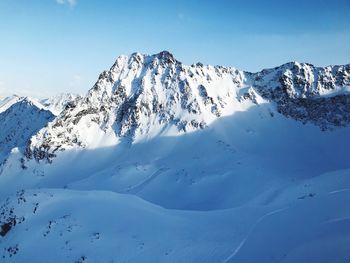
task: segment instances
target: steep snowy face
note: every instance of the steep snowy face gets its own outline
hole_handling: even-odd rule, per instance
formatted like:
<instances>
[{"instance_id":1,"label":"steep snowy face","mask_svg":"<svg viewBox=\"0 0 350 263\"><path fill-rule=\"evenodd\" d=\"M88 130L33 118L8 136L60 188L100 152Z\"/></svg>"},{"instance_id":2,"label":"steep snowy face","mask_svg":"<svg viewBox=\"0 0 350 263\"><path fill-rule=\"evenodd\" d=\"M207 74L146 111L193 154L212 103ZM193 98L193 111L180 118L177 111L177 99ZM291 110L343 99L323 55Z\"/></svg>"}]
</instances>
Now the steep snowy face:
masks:
<instances>
[{"instance_id":1,"label":"steep snowy face","mask_svg":"<svg viewBox=\"0 0 350 263\"><path fill-rule=\"evenodd\" d=\"M253 82L258 91L265 99L276 102L278 111L284 115L303 122L303 123L310 122L317 125L323 130L337 126L346 126L350 121L350 64L342 66L330 66L323 68L315 67L311 64L292 62L275 68L261 71L253 75Z\"/></svg>"},{"instance_id":2,"label":"steep snowy face","mask_svg":"<svg viewBox=\"0 0 350 263\"><path fill-rule=\"evenodd\" d=\"M228 68L205 66L201 64L186 66L179 62L167 51L151 56L147 56L135 53L128 57L119 57L109 72L103 73L94 87L89 93L86 100L93 105L103 104L112 105L116 108L114 122L117 135L122 136L129 135L134 139L146 134L157 134L164 129L172 129L169 133L175 133L183 131L191 131L205 126L219 116L231 114L238 105L234 105L233 101L237 95L234 91L243 86L244 78L243 72Z\"/></svg>"},{"instance_id":3,"label":"steep snowy face","mask_svg":"<svg viewBox=\"0 0 350 263\"><path fill-rule=\"evenodd\" d=\"M70 93L62 93L45 99L40 100L41 105L42 104L50 111L55 115L58 116L65 108L67 104L73 101L80 96Z\"/></svg>"},{"instance_id":4,"label":"steep snowy face","mask_svg":"<svg viewBox=\"0 0 350 263\"><path fill-rule=\"evenodd\" d=\"M32 141L27 156L46 157L51 156L55 151L77 146L90 147L117 144L121 139L134 142L159 135L175 135L204 128L218 117L231 114L235 111L242 111L254 103L250 101L240 103L241 96L239 90L245 87L245 76L243 72L231 68L206 66L199 63L191 66L186 66L179 62L168 52L164 51L158 54L150 56L134 53L130 57L120 56L110 70L102 73L94 86L86 96L68 104L65 111L45 129L40 132Z\"/></svg>"},{"instance_id":5,"label":"steep snowy face","mask_svg":"<svg viewBox=\"0 0 350 263\"><path fill-rule=\"evenodd\" d=\"M348 92L350 88L350 65L317 68L309 64L288 63L281 66L256 73L243 72L232 68L217 66L205 66L199 63L187 67L178 61L167 50L151 56L134 53L130 56L119 56L110 70L102 73L93 87L85 97L69 102L62 114L32 139L26 154L28 158L44 159L53 157L56 151L77 147L95 148L115 145L121 141L134 142L146 140L158 136L175 136L183 133L203 129L219 117L227 116L260 104L272 102L271 107L277 106L277 111L288 117L305 122L310 122L324 129L347 125L350 121L350 98Z\"/></svg>"},{"instance_id":6,"label":"steep snowy face","mask_svg":"<svg viewBox=\"0 0 350 263\"><path fill-rule=\"evenodd\" d=\"M12 149L16 147L22 148L23 150L31 136L37 132L46 125L49 121L53 119L53 114L49 111L44 110L39 108L36 104L37 103L27 98L21 98L11 106L5 111L0 114L0 164L4 161Z\"/></svg>"}]
</instances>

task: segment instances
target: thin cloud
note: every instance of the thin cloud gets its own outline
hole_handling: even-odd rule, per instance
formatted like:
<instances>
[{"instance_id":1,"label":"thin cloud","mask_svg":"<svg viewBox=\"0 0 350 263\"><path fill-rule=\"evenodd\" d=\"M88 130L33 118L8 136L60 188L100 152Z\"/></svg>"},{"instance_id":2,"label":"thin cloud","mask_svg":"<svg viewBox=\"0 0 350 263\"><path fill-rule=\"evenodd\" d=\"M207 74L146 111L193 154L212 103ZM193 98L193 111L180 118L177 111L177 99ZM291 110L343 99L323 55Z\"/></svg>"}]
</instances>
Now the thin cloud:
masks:
<instances>
[{"instance_id":1,"label":"thin cloud","mask_svg":"<svg viewBox=\"0 0 350 263\"><path fill-rule=\"evenodd\" d=\"M64 5L66 4L70 6L70 7L74 7L77 3L77 0L55 0L57 4Z\"/></svg>"}]
</instances>

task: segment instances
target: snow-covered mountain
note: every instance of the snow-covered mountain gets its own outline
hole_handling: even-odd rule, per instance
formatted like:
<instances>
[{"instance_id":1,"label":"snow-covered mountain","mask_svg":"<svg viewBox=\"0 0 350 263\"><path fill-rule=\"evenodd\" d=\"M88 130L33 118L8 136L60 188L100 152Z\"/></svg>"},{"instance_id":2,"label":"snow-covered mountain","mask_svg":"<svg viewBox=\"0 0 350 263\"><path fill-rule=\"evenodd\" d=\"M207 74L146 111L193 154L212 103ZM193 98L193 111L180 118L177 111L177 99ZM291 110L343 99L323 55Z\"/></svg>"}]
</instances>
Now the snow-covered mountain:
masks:
<instances>
[{"instance_id":1,"label":"snow-covered mountain","mask_svg":"<svg viewBox=\"0 0 350 263\"><path fill-rule=\"evenodd\" d=\"M1 129L0 136L0 165L6 159L12 149L18 147L24 150L30 138L48 123L54 117L52 113L41 108L35 101L22 97L12 97L3 104L3 108L8 107L6 110L0 113L0 125Z\"/></svg>"},{"instance_id":2,"label":"snow-covered mountain","mask_svg":"<svg viewBox=\"0 0 350 263\"><path fill-rule=\"evenodd\" d=\"M251 73L220 66L184 65L165 51L154 55L133 54L119 57L109 71L104 71L87 94L68 103L63 112L28 140L25 150L12 151L3 167L0 177L0 254L4 262L25 262L29 259L35 262L288 262L345 262L350 258L349 237L350 161L349 157L350 113L349 105L350 65L319 68L309 64L293 62L255 73Z\"/></svg>"},{"instance_id":3,"label":"snow-covered mountain","mask_svg":"<svg viewBox=\"0 0 350 263\"><path fill-rule=\"evenodd\" d=\"M66 105L78 97L77 96L69 93L63 93L47 99L40 100L28 97L23 97L16 95L6 97L0 100L0 126L1 130L0 135L0 166L5 161L12 149L19 147L23 152L30 138L42 128L50 121L54 119L54 115L59 115Z\"/></svg>"},{"instance_id":4,"label":"snow-covered mountain","mask_svg":"<svg viewBox=\"0 0 350 263\"><path fill-rule=\"evenodd\" d=\"M350 121L350 98L349 94L350 88L350 64L343 66L330 66L323 68L317 68L310 64L293 62L286 64L276 68L262 71L254 75L254 85L263 97L271 101L276 102L278 111L288 117L291 117L304 123L311 122L319 126L323 129L331 128L335 126L346 126Z\"/></svg>"}]
</instances>

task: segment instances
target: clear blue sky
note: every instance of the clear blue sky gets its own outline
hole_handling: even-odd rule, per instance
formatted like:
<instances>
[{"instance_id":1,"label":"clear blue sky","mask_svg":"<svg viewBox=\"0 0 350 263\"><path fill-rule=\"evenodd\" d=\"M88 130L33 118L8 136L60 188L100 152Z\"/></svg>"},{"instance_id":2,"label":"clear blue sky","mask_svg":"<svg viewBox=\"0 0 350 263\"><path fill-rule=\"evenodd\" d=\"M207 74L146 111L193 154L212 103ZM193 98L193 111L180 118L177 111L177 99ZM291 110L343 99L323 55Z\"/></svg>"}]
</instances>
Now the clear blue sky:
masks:
<instances>
[{"instance_id":1,"label":"clear blue sky","mask_svg":"<svg viewBox=\"0 0 350 263\"><path fill-rule=\"evenodd\" d=\"M186 0L182 1L170 0L119 0L112 1L92 0L0 0L0 94L18 93L44 96L62 91L69 91L83 93L91 87L101 71L110 67L118 55L131 53L135 51L151 54L164 50L172 52L179 61L190 64L200 61L207 64L232 66L244 70L254 71L292 61L309 62L319 66L350 63L350 0L314 0L266 1L260 0L226 1Z\"/></svg>"}]
</instances>

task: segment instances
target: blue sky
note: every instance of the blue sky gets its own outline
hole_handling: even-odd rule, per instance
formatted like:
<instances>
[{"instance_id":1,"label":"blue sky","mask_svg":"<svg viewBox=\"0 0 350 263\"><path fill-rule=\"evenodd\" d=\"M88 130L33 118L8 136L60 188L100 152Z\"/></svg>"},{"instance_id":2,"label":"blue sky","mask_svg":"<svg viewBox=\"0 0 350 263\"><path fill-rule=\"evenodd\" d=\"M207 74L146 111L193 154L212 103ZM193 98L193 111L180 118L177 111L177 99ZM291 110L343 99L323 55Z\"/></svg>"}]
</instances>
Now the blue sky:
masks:
<instances>
[{"instance_id":1,"label":"blue sky","mask_svg":"<svg viewBox=\"0 0 350 263\"><path fill-rule=\"evenodd\" d=\"M179 60L187 64L191 64L199 61L208 64L232 66L243 70L256 71L268 67L272 67L290 61L309 62L319 66L350 63L350 0L337 0L249 1L189 0L185 1L165 0L100 1L96 0L0 0L0 95L17 93L43 97L60 92L75 92L84 93L94 84L100 72L110 67L118 55L131 53L135 51L151 54L168 49Z\"/></svg>"}]
</instances>

